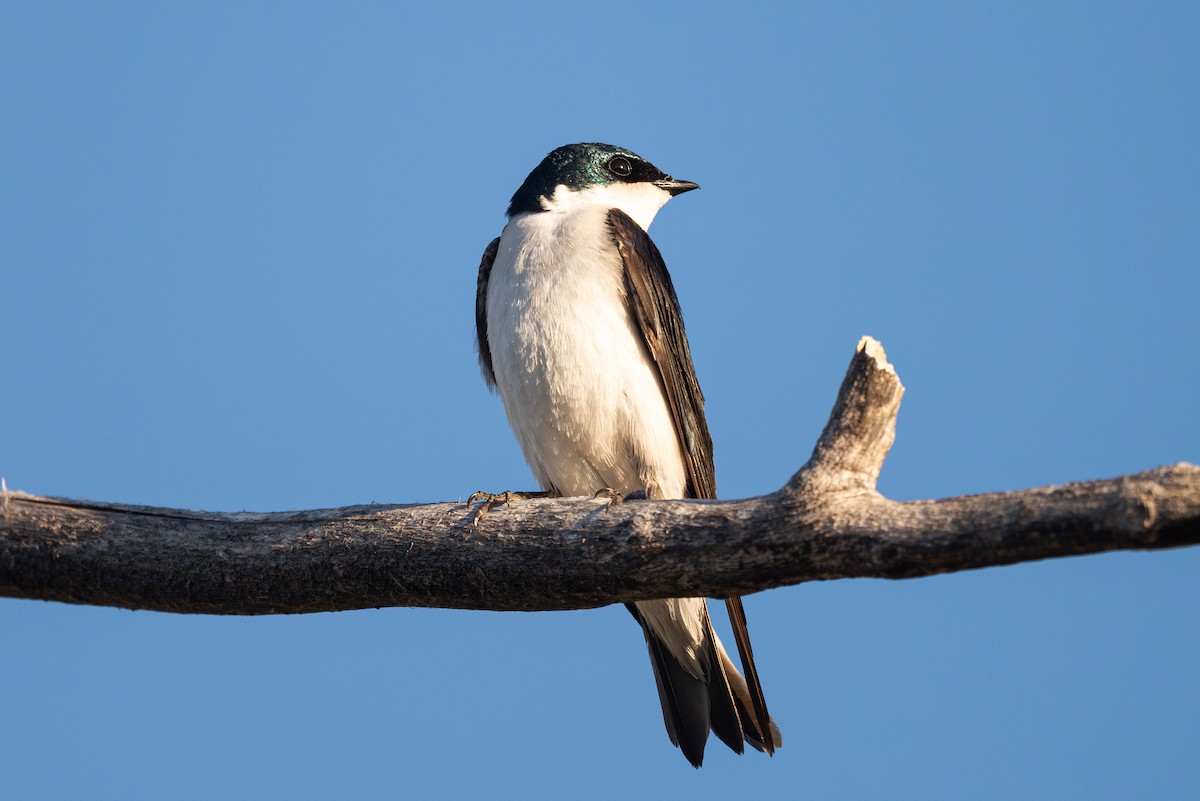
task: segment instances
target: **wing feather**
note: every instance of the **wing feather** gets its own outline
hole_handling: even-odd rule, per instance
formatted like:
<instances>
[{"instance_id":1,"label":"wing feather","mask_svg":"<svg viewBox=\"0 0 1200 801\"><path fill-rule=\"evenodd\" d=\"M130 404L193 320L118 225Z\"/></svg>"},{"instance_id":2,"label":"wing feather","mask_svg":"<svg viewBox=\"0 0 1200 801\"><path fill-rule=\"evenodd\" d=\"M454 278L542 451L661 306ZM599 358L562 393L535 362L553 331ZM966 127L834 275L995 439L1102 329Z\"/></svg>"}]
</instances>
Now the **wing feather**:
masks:
<instances>
[{"instance_id":1,"label":"wing feather","mask_svg":"<svg viewBox=\"0 0 1200 801\"><path fill-rule=\"evenodd\" d=\"M478 355L484 379L490 389L495 389L496 385L487 331L487 298L490 273L498 252L500 238L498 237L487 246L482 257L477 278L476 313L477 343Z\"/></svg>"},{"instance_id":2,"label":"wing feather","mask_svg":"<svg viewBox=\"0 0 1200 801\"><path fill-rule=\"evenodd\" d=\"M713 447L703 409L704 400L696 375L676 293L660 253L645 231L620 209L611 209L609 213L609 222L624 265L626 285L632 309L650 356L658 369L676 430L686 461L689 497L714 499L716 495Z\"/></svg>"}]
</instances>

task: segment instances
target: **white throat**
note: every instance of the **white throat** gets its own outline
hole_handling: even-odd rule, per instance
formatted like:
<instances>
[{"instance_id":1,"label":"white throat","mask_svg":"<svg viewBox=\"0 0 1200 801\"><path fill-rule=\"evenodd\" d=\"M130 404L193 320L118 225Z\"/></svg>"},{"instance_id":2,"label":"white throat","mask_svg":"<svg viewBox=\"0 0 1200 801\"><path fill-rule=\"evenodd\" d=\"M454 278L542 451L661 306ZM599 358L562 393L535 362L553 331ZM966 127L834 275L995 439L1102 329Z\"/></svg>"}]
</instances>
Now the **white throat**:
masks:
<instances>
[{"instance_id":1,"label":"white throat","mask_svg":"<svg viewBox=\"0 0 1200 801\"><path fill-rule=\"evenodd\" d=\"M594 185L581 190L572 190L561 184L556 187L553 196L541 198L543 207L547 212L566 213L588 207L618 208L628 214L643 230L647 230L657 213L671 197L670 193L649 183L617 183L603 185Z\"/></svg>"}]
</instances>

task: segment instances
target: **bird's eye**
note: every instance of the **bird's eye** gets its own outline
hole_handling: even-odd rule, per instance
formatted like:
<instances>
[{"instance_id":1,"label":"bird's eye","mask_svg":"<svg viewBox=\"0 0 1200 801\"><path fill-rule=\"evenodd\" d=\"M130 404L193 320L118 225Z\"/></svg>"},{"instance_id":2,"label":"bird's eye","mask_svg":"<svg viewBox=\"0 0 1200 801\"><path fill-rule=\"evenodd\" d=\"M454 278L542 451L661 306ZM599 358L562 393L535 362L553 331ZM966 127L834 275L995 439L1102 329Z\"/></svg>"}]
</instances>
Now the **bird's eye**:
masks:
<instances>
[{"instance_id":1,"label":"bird's eye","mask_svg":"<svg viewBox=\"0 0 1200 801\"><path fill-rule=\"evenodd\" d=\"M608 162L607 167L610 172L619 177L627 177L632 173L633 168L630 162L626 157L620 156L615 156Z\"/></svg>"}]
</instances>

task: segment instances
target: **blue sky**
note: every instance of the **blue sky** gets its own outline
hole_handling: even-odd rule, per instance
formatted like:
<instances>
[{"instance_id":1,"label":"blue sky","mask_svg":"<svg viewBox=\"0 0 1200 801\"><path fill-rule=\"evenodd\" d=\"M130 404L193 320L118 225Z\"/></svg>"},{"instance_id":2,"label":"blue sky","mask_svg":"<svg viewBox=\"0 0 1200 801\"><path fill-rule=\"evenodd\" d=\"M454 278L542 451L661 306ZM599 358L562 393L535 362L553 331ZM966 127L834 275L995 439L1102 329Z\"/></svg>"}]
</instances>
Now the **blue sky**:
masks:
<instances>
[{"instance_id":1,"label":"blue sky","mask_svg":"<svg viewBox=\"0 0 1200 801\"><path fill-rule=\"evenodd\" d=\"M464 499L475 489L533 488L497 398L485 390L473 357L473 291L480 252L500 230L508 197L546 151L571 141L613 141L704 187L670 203L652 229L675 279L708 407L722 497L772 492L807 459L859 336L879 337L908 389L880 489L895 499L927 498L1113 476L1182 460L1200 462L1196 320L1200 296L1200 8L1193 3L813 4L623 4L108 4L0 3L0 342L0 473L12 488L48 495L231 512ZM623 609L527 614L395 609L293 617L217 618L0 600L0 774L11 799L542 797L686 797L1186 799L1200 794L1199 550L1086 557L901 582L839 581L773 590L746 601L762 678L786 744L775 757L734 757L714 741L698 773L667 743L641 635Z\"/></svg>"}]
</instances>

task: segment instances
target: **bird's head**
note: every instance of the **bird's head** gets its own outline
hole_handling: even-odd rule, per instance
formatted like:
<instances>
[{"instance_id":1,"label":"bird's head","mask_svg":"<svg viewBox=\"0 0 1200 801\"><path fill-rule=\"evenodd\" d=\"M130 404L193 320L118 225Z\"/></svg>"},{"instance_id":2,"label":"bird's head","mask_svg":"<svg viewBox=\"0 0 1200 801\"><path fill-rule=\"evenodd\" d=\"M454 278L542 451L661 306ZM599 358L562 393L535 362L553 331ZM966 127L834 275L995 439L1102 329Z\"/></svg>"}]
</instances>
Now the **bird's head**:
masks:
<instances>
[{"instance_id":1,"label":"bird's head","mask_svg":"<svg viewBox=\"0 0 1200 801\"><path fill-rule=\"evenodd\" d=\"M622 209L645 230L657 212L672 196L698 188L698 184L673 178L646 160L626 149L602 143L580 143L562 146L549 153L530 174L512 198L507 214L512 217L518 214L567 211L587 204Z\"/></svg>"}]
</instances>

